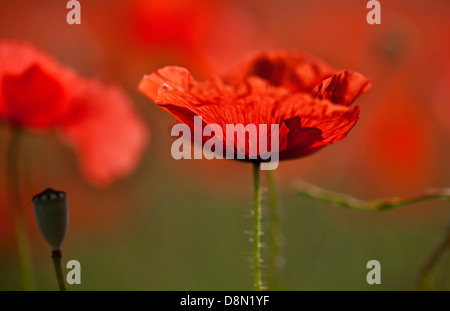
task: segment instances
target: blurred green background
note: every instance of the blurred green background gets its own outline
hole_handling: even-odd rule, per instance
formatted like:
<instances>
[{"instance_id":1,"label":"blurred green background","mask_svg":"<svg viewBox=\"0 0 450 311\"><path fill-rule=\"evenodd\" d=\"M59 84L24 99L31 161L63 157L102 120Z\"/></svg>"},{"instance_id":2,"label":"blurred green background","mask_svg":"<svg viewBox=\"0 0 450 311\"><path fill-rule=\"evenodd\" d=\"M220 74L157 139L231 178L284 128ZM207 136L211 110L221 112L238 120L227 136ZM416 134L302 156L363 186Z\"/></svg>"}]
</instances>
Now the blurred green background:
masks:
<instances>
[{"instance_id":1,"label":"blurred green background","mask_svg":"<svg viewBox=\"0 0 450 311\"><path fill-rule=\"evenodd\" d=\"M251 165L226 160L173 160L170 155L172 118L135 90L142 76L165 65L177 64L188 67L199 80L226 68L244 53L257 49L296 49L313 53L339 68L349 68L361 72L372 80L373 88L356 102L361 106L361 119L346 139L307 158L281 163L277 171L283 209L284 257L286 263L280 274L280 290L411 290L417 271L444 228L450 212L448 203L434 200L378 214L354 212L296 195L291 186L296 179L303 179L325 188L348 193L360 198L412 195L428 187L450 187L450 91L450 44L445 40L450 34L450 3L446 1L382 1L382 25L367 25L365 1L180 1L102 1L81 1L82 24L68 26L65 21L67 11L64 1L2 1L0 5L0 39L27 40L85 76L95 76L123 87L135 103L135 109L148 125L151 140L137 169L128 176L104 188L93 187L80 173L75 153L64 144L56 133L27 131L22 142L20 159L22 204L26 211L38 290L57 290L49 250L39 233L33 217L32 196L47 187L66 191L69 197L71 221L63 249L64 260L80 260L82 285L71 285L70 290L252 290L251 245L245 231L251 230L252 188ZM0 290L20 290L18 266L6 201L0 199ZM434 281L437 289L450 290L450 258L447 254L439 264ZM368 285L366 264L371 258L381 262L381 285ZM4 152L9 128L4 123L0 128L0 168L3 173L6 166ZM263 241L270 238L265 220ZM0 195L4 198L5 180L2 176ZM267 207L267 192L265 188L262 205Z\"/></svg>"}]
</instances>

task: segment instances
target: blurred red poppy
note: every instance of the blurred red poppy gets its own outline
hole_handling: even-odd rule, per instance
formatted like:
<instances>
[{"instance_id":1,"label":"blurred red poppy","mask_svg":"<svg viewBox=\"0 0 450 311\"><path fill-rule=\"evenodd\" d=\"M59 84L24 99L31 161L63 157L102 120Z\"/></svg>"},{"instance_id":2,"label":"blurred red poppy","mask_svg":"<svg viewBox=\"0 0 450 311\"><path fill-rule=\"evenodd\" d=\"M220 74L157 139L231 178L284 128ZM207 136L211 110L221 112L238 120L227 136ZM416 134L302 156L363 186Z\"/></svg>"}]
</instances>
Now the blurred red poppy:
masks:
<instances>
[{"instance_id":1,"label":"blurred red poppy","mask_svg":"<svg viewBox=\"0 0 450 311\"><path fill-rule=\"evenodd\" d=\"M208 24L211 12L211 5L210 1L200 0L191 1L181 0L164 1L156 0L134 0L129 3L131 11L130 23L134 34L143 43L154 46L159 45L177 45L180 47L191 48L200 41L203 34L208 28L204 27Z\"/></svg>"},{"instance_id":2,"label":"blurred red poppy","mask_svg":"<svg viewBox=\"0 0 450 311\"><path fill-rule=\"evenodd\" d=\"M194 116L201 116L205 127L209 124L218 124L224 130L227 124L279 124L279 159L283 160L306 156L326 145L333 143L344 138L356 123L359 117L359 106L350 106L355 98L369 89L371 83L359 73L351 71L337 71L317 58L296 52L270 51L253 55L245 60L230 74L221 78L214 77L204 82L196 82L187 69L179 67L166 67L144 77L139 86L139 90L159 106L174 116L177 120L186 124L194 130ZM243 142L237 142L232 147L236 156L238 147ZM229 148L224 140L225 149ZM209 139L204 137L204 142Z\"/></svg>"},{"instance_id":3,"label":"blurred red poppy","mask_svg":"<svg viewBox=\"0 0 450 311\"><path fill-rule=\"evenodd\" d=\"M123 3L116 12L117 16L113 22L114 27L119 27L118 31L127 31L121 35L131 41L125 46L130 47L137 43L136 49L144 49L146 57L145 65L147 65L150 58L148 58L149 53L155 53L153 58L169 62L174 59L179 63L189 63L190 69L200 74L219 71L221 72L238 57L247 51L264 47L265 36L263 34L263 27L255 11L242 1L178 0L131 0ZM105 32L111 33L111 29L108 23ZM126 11L125 18L122 17ZM125 24L120 24L121 20Z\"/></svg>"},{"instance_id":4,"label":"blurred red poppy","mask_svg":"<svg viewBox=\"0 0 450 311\"><path fill-rule=\"evenodd\" d=\"M103 85L98 81L81 78L68 68L64 68L43 52L24 42L0 41L0 119L14 126L32 129L58 128L68 142L72 144L79 154L82 169L88 180L97 185L106 185L132 171L137 165L148 139L148 130L133 110L131 102L120 89Z\"/></svg>"}]
</instances>

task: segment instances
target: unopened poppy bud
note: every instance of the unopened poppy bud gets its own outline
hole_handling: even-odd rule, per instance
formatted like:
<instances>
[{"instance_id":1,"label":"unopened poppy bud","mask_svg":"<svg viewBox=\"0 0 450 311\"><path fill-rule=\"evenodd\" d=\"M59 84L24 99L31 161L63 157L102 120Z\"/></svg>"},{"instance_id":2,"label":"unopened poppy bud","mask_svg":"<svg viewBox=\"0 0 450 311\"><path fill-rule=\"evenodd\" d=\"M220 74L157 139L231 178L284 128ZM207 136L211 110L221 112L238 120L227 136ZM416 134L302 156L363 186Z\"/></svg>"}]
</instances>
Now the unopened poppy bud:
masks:
<instances>
[{"instance_id":1,"label":"unopened poppy bud","mask_svg":"<svg viewBox=\"0 0 450 311\"><path fill-rule=\"evenodd\" d=\"M47 189L33 197L34 208L37 221L39 228L45 239L50 245L53 251L59 251L67 230L68 220L68 205L66 193L61 191L56 191L48 187Z\"/></svg>"}]
</instances>

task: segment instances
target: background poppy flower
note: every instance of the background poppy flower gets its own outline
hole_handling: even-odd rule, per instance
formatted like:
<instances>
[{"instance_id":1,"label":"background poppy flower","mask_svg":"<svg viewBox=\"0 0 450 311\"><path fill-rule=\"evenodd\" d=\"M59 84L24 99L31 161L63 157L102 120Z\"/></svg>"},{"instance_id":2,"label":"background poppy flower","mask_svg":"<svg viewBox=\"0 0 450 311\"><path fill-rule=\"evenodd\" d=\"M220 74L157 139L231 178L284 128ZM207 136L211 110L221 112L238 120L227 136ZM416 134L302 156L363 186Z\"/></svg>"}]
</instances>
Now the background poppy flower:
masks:
<instances>
[{"instance_id":1,"label":"background poppy flower","mask_svg":"<svg viewBox=\"0 0 450 311\"><path fill-rule=\"evenodd\" d=\"M78 152L82 169L88 180L97 185L106 185L132 171L137 165L148 138L148 132L143 123L133 110L131 101L120 89L103 85L99 81L80 78L71 70L61 66L47 55L24 42L2 41L0 45L0 119L17 127L23 127L31 129L57 129Z\"/></svg>"},{"instance_id":2,"label":"background poppy flower","mask_svg":"<svg viewBox=\"0 0 450 311\"><path fill-rule=\"evenodd\" d=\"M25 221L20 202L17 167L19 152L17 147L19 142L18 128L35 129L58 129L79 152L81 167L86 177L93 183L99 185L106 185L130 172L137 164L147 140L146 128L132 110L130 101L121 90L113 87L106 87L96 80L82 79L70 70L61 66L44 53L24 42L0 41L0 119L11 125L11 143L7 146L9 199L8 203L11 208L12 221L14 225L18 258L21 268L21 283L24 290L34 290L34 285L31 258L28 245Z\"/></svg>"},{"instance_id":3,"label":"background poppy flower","mask_svg":"<svg viewBox=\"0 0 450 311\"><path fill-rule=\"evenodd\" d=\"M134 0L125 2L118 15L125 13L126 18L118 18L125 23L116 28L120 31L127 31L126 36L131 39L131 43L140 48L146 48L146 54L158 52L175 56L178 60L177 64L187 62L191 69L216 70L223 70L240 55L248 50L262 45L263 39L260 25L253 11L239 1L175 0Z\"/></svg>"},{"instance_id":4,"label":"background poppy flower","mask_svg":"<svg viewBox=\"0 0 450 311\"><path fill-rule=\"evenodd\" d=\"M23 126L37 128L55 126L60 118L66 113L69 107L71 90L77 89L83 81L77 78L71 70L61 67L52 59L25 42L3 41L0 44L0 119L16 126Z\"/></svg>"},{"instance_id":5,"label":"background poppy flower","mask_svg":"<svg viewBox=\"0 0 450 311\"><path fill-rule=\"evenodd\" d=\"M349 107L355 98L369 89L370 85L369 81L359 73L350 71L337 71L320 60L310 56L294 52L271 51L253 55L246 60L232 73L221 78L214 77L204 82L197 82L186 69L179 67L166 67L144 77L139 86L139 90L152 100L159 106L173 115L177 120L186 124L194 131L194 116L202 117L203 125L218 124L223 129L225 138L227 124L268 124L276 124L280 125L279 142L280 160L290 159L305 156L324 146L335 142L344 138L359 119L359 106ZM235 157L247 143L243 141L237 141L230 147L223 138L223 146L234 151ZM210 138L203 136L203 143ZM245 150L247 159L249 150Z\"/></svg>"}]
</instances>

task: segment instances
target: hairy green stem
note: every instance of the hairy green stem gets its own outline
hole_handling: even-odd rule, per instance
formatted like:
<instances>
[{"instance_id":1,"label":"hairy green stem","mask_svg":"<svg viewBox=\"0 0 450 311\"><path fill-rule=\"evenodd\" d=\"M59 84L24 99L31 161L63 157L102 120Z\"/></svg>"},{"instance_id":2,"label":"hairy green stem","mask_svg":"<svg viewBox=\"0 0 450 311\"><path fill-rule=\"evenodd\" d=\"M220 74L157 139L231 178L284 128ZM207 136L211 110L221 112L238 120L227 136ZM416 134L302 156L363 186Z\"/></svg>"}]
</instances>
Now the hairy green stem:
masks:
<instances>
[{"instance_id":1,"label":"hairy green stem","mask_svg":"<svg viewBox=\"0 0 450 311\"><path fill-rule=\"evenodd\" d=\"M21 134L20 129L12 128L11 135L7 149L7 176L8 182L9 204L13 225L16 243L21 279L22 289L28 291L35 289L35 283L32 265L31 255L27 233L26 226L24 219L23 212L20 205L20 200L18 178L18 160Z\"/></svg>"},{"instance_id":2,"label":"hairy green stem","mask_svg":"<svg viewBox=\"0 0 450 311\"><path fill-rule=\"evenodd\" d=\"M361 200L345 194L326 190L311 184L304 181L297 181L294 185L295 190L298 194L318 200L337 204L350 209L354 210L370 212L377 212L390 210L399 207L416 203L427 200L439 198L447 200L450 200L450 188L436 189L431 189L423 193L403 198L389 198L370 200Z\"/></svg>"},{"instance_id":3,"label":"hairy green stem","mask_svg":"<svg viewBox=\"0 0 450 311\"><path fill-rule=\"evenodd\" d=\"M268 170L267 173L268 193L269 197L270 235L270 249L268 281L268 290L278 290L279 272L283 265L283 259L282 252L283 244L281 207L278 192L278 188L276 176L274 170Z\"/></svg>"},{"instance_id":4,"label":"hairy green stem","mask_svg":"<svg viewBox=\"0 0 450 311\"><path fill-rule=\"evenodd\" d=\"M63 270L62 265L62 255L61 251L52 251L52 258L55 271L58 284L60 292L61 291L66 291L64 280Z\"/></svg>"},{"instance_id":5,"label":"hairy green stem","mask_svg":"<svg viewBox=\"0 0 450 311\"><path fill-rule=\"evenodd\" d=\"M254 286L256 291L261 291L262 287L261 274L261 240L260 242L261 234L261 194L260 169L260 163L255 162L253 166L254 188L254 199L253 222L253 262L254 282Z\"/></svg>"}]
</instances>

